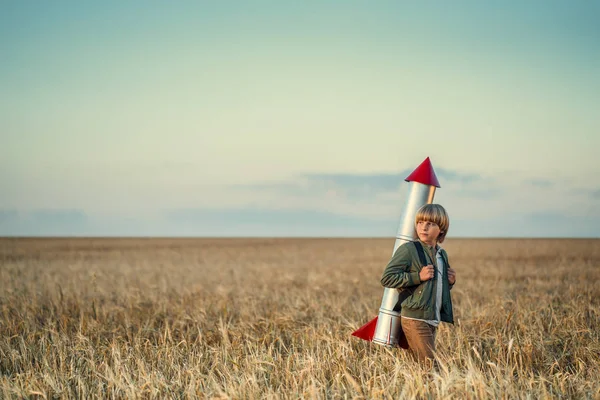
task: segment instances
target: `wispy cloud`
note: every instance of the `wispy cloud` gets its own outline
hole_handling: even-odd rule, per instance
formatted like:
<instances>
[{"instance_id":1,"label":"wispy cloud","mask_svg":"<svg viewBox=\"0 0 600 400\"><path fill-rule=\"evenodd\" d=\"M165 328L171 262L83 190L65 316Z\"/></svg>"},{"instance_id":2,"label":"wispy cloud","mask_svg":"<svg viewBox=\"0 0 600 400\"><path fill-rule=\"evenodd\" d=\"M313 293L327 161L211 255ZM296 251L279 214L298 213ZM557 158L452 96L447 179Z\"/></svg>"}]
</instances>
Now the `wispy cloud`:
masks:
<instances>
[{"instance_id":1,"label":"wispy cloud","mask_svg":"<svg viewBox=\"0 0 600 400\"><path fill-rule=\"evenodd\" d=\"M18 212L15 210L4 210L0 209L0 225L9 223L11 221L17 220L18 218Z\"/></svg>"},{"instance_id":2,"label":"wispy cloud","mask_svg":"<svg viewBox=\"0 0 600 400\"><path fill-rule=\"evenodd\" d=\"M404 200L407 188L404 180L414 169L407 169L399 172L386 172L365 174L345 173L318 173L302 174L286 180L235 186L235 190L242 190L238 197L253 196L258 201L251 203L257 207L270 208L304 208L337 213L357 217L380 218L392 219L397 217ZM450 169L435 169L443 188L435 195L457 215L486 215L494 212L497 205L503 208L502 204L504 196L512 191L506 189L512 182L503 180L496 177Z\"/></svg>"},{"instance_id":3,"label":"wispy cloud","mask_svg":"<svg viewBox=\"0 0 600 400\"><path fill-rule=\"evenodd\" d=\"M47 225L59 224L78 225L82 225L86 223L87 217L83 211L79 210L60 210L43 209L39 210L36 210L29 214L32 218L34 222Z\"/></svg>"},{"instance_id":4,"label":"wispy cloud","mask_svg":"<svg viewBox=\"0 0 600 400\"><path fill-rule=\"evenodd\" d=\"M0 235L52 235L199 236L375 236L392 237L395 231L408 186L403 179L413 171L406 170L396 173L355 174L351 173L319 173L301 174L284 180L237 186L222 185L217 191L204 189L186 203L168 202L140 213L96 215L94 210L41 208L28 210L8 207L0 211ZM451 216L452 236L543 237L599 237L600 216L595 211L600 195L599 188L571 190L550 180L469 174L457 170L435 169L443 188L436 192L436 200L446 207Z\"/></svg>"},{"instance_id":5,"label":"wispy cloud","mask_svg":"<svg viewBox=\"0 0 600 400\"><path fill-rule=\"evenodd\" d=\"M237 185L236 188L240 189L263 190L279 192L284 192L288 194L325 194L332 191L353 198L368 196L372 197L379 194L396 193L401 189L405 179L413 170L407 169L400 172L362 174L344 173L315 173L303 174L284 181L252 184L248 185ZM440 180L451 183L470 184L488 182L491 186L492 178L487 178L481 175L446 169L440 169L436 172ZM487 191L480 192L476 190L464 191L478 197L487 195Z\"/></svg>"},{"instance_id":6,"label":"wispy cloud","mask_svg":"<svg viewBox=\"0 0 600 400\"><path fill-rule=\"evenodd\" d=\"M280 225L298 224L303 225L312 221L320 221L325 224L338 223L360 223L369 219L363 218L357 218L346 215L314 210L300 209L270 209L250 208L220 209L184 209L167 211L166 215L171 221L189 223L208 223L221 222L225 221L230 223L243 224L266 223Z\"/></svg>"},{"instance_id":7,"label":"wispy cloud","mask_svg":"<svg viewBox=\"0 0 600 400\"><path fill-rule=\"evenodd\" d=\"M592 216L571 215L564 212L556 211L543 211L531 213L526 215L523 222L525 222L524 226L531 225L528 230L532 230L540 236L555 237L599 237L600 217Z\"/></svg>"},{"instance_id":8,"label":"wispy cloud","mask_svg":"<svg viewBox=\"0 0 600 400\"><path fill-rule=\"evenodd\" d=\"M465 183L465 184L477 182L485 180L490 181L493 179L490 177L485 177L479 174L465 173L460 171L443 168L436 168L436 173L439 179L445 181Z\"/></svg>"},{"instance_id":9,"label":"wispy cloud","mask_svg":"<svg viewBox=\"0 0 600 400\"><path fill-rule=\"evenodd\" d=\"M229 236L281 235L290 236L330 236L334 235L349 236L379 236L383 234L392 235L395 227L385 219L354 216L331 212L306 209L269 209L248 207L231 209L188 209L170 210L166 215L168 223L177 226L180 231L198 235L209 235L214 232Z\"/></svg>"},{"instance_id":10,"label":"wispy cloud","mask_svg":"<svg viewBox=\"0 0 600 400\"><path fill-rule=\"evenodd\" d=\"M410 171L403 171L399 173L360 174L338 173L340 174L306 174L303 177L313 184L323 187L332 187L358 191L383 192L396 191Z\"/></svg>"},{"instance_id":11,"label":"wispy cloud","mask_svg":"<svg viewBox=\"0 0 600 400\"><path fill-rule=\"evenodd\" d=\"M556 182L546 179L527 179L522 182L526 185L530 185L541 188L551 188L555 186Z\"/></svg>"},{"instance_id":12,"label":"wispy cloud","mask_svg":"<svg viewBox=\"0 0 600 400\"><path fill-rule=\"evenodd\" d=\"M489 199L500 196L503 193L500 187L474 187L472 188L463 188L455 192L455 196L462 198L479 199L484 200Z\"/></svg>"},{"instance_id":13,"label":"wispy cloud","mask_svg":"<svg viewBox=\"0 0 600 400\"><path fill-rule=\"evenodd\" d=\"M78 235L85 234L89 227L88 221L88 217L82 210L62 210L40 209L27 212L18 212L15 210L0 210L0 235Z\"/></svg>"},{"instance_id":14,"label":"wispy cloud","mask_svg":"<svg viewBox=\"0 0 600 400\"><path fill-rule=\"evenodd\" d=\"M198 236L249 237L253 236L356 237L393 237L398 223L396 216L379 217L352 215L345 213L300 208L278 209L251 207L231 208L203 208L171 209L151 219L106 217L95 215L86 215L76 210L39 210L25 213L8 210L0 210L0 235L15 236L115 236ZM590 216L547 209L534 212L512 212L505 214L491 213L482 216L451 214L451 237L600 237L600 216Z\"/></svg>"}]
</instances>

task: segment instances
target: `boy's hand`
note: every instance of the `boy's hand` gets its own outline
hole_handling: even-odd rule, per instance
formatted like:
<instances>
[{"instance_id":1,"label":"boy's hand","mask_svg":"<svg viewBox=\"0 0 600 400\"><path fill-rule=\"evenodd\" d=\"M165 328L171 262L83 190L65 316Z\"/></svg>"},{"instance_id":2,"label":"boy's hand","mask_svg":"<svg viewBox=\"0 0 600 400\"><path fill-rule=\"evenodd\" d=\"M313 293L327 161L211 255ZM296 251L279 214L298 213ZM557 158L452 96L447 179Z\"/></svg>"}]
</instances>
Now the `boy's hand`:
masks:
<instances>
[{"instance_id":1,"label":"boy's hand","mask_svg":"<svg viewBox=\"0 0 600 400\"><path fill-rule=\"evenodd\" d=\"M455 283L456 279L456 273L454 269L453 268L449 268L447 272L448 272L448 280L450 285L452 285Z\"/></svg>"},{"instance_id":2,"label":"boy's hand","mask_svg":"<svg viewBox=\"0 0 600 400\"><path fill-rule=\"evenodd\" d=\"M419 273L419 277L421 281L426 281L432 279L434 276L435 271L433 265L428 265L423 267Z\"/></svg>"}]
</instances>

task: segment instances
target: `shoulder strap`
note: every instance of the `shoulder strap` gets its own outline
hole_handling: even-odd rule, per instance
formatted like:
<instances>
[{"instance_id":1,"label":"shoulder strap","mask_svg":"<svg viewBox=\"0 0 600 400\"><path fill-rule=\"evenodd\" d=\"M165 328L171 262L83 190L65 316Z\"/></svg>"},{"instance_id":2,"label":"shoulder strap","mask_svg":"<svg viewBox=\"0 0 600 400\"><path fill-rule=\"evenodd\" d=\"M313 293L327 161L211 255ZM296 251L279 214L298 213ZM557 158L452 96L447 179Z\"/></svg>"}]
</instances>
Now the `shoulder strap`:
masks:
<instances>
[{"instance_id":1,"label":"shoulder strap","mask_svg":"<svg viewBox=\"0 0 600 400\"><path fill-rule=\"evenodd\" d=\"M421 262L422 266L424 266L428 265L425 255L424 250L420 242L419 241L415 241L413 242L415 246Z\"/></svg>"},{"instance_id":2,"label":"shoulder strap","mask_svg":"<svg viewBox=\"0 0 600 400\"><path fill-rule=\"evenodd\" d=\"M445 268L449 268L449 261L446 252L442 250L441 254L445 265Z\"/></svg>"}]
</instances>

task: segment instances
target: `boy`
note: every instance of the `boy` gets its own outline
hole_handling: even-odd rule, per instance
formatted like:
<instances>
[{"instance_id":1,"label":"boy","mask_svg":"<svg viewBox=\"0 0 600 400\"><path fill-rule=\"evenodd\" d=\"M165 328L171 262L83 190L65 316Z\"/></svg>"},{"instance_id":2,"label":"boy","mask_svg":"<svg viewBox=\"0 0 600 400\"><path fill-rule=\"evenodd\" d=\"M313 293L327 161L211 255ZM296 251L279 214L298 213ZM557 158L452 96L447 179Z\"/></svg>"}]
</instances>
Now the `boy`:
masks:
<instances>
[{"instance_id":1,"label":"boy","mask_svg":"<svg viewBox=\"0 0 600 400\"><path fill-rule=\"evenodd\" d=\"M400 289L400 294L398 302L401 306L401 325L410 348L420 361L434 360L436 330L440 322L454 323L450 290L456 281L456 273L449 265L447 253L439 245L445 239L449 226L449 218L444 208L437 204L427 204L419 209L415 218L415 230L418 240L405 243L398 248L384 271L381 282L384 287ZM423 249L428 266L423 266L417 248L420 243Z\"/></svg>"}]
</instances>

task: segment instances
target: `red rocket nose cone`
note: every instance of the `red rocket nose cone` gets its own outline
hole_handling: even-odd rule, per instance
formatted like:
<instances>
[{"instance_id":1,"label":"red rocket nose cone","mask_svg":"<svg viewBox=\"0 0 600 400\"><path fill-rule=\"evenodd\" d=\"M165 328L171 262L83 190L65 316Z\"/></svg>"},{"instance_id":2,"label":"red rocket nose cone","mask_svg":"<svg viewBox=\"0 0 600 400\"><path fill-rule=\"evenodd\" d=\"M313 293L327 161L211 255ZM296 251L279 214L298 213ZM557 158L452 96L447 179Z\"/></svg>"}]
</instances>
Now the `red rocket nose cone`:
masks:
<instances>
[{"instance_id":1,"label":"red rocket nose cone","mask_svg":"<svg viewBox=\"0 0 600 400\"><path fill-rule=\"evenodd\" d=\"M410 182L412 181L421 183L427 185L434 186L440 189L440 185L433 168L429 158L428 156L404 181Z\"/></svg>"}]
</instances>

